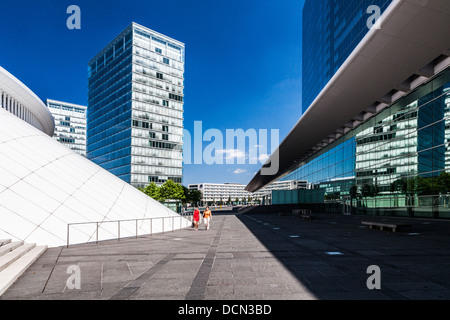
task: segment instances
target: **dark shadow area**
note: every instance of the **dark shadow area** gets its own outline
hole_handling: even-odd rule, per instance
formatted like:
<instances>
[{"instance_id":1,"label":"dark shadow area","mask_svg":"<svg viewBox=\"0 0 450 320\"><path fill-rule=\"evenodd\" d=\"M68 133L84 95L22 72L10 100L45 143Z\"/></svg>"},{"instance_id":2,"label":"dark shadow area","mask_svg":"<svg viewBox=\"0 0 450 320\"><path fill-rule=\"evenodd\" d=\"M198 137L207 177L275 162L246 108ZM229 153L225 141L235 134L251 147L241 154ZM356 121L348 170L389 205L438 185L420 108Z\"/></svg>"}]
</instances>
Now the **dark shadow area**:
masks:
<instances>
[{"instance_id":1,"label":"dark shadow area","mask_svg":"<svg viewBox=\"0 0 450 320\"><path fill-rule=\"evenodd\" d=\"M255 213L251 212L236 216L258 239L317 299L324 300L427 300L450 299L450 222L430 219L375 217L322 213L314 213L314 219L310 221L302 219L289 212ZM394 223L408 223L412 227L403 232L382 231L362 225L361 221L376 221ZM374 278L375 274L367 271L370 266L379 266L379 278ZM368 284L380 284L380 289L369 289Z\"/></svg>"}]
</instances>

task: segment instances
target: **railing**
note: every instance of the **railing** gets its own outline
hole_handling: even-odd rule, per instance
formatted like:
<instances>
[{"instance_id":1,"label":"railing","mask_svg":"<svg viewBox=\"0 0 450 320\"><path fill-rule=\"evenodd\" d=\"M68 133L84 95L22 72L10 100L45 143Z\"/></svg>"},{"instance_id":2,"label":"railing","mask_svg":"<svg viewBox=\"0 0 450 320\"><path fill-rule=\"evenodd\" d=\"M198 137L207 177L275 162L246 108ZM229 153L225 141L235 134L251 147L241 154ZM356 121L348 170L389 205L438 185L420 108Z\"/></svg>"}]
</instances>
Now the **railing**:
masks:
<instances>
[{"instance_id":1,"label":"railing","mask_svg":"<svg viewBox=\"0 0 450 320\"><path fill-rule=\"evenodd\" d=\"M192 219L188 219L193 216L189 214L184 214L177 216L173 216L150 218L135 219L119 220L113 220L97 222L91 222L71 223L67 224L67 248L70 244L70 227L80 225L90 225L95 224L95 241L97 245L99 241L99 228L102 224L106 224L117 223L117 240L120 241L121 237L121 223L131 222L135 221L135 237L138 238L139 232L138 222L149 221L150 223L149 235L153 235L153 220L162 220L161 227L161 232L163 235L166 230L164 229L165 225L164 223L166 219L172 219L171 230L172 233L175 229L174 223L176 218L180 220L180 229L184 229L181 227L183 219L184 219L189 223L183 228L187 228L191 225ZM115 239L113 238L108 240Z\"/></svg>"}]
</instances>

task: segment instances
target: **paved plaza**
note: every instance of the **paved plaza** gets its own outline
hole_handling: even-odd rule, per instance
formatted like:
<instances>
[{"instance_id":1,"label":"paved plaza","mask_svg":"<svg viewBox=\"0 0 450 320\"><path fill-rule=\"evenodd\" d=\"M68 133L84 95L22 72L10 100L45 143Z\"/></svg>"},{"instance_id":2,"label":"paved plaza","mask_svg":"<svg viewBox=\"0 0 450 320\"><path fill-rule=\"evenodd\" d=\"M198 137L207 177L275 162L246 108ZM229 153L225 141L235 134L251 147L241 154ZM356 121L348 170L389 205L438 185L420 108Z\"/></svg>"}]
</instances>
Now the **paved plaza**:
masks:
<instances>
[{"instance_id":1,"label":"paved plaza","mask_svg":"<svg viewBox=\"0 0 450 320\"><path fill-rule=\"evenodd\" d=\"M399 232L372 230L360 223L366 220L377 220L398 221L398 218L374 218L326 214L316 214L317 218L311 221L303 220L294 215L264 214L230 214L214 214L211 230L205 231L202 224L198 231L190 229L136 238L116 240L48 249L0 299L8 300L29 299L123 300L130 299L169 300L392 300L427 300L450 299L450 222L420 219L402 219L413 225L410 230ZM381 289L368 290L367 281L372 274L367 272L368 266L379 266ZM67 270L76 265L79 271L79 289L67 287L67 280L71 275Z\"/></svg>"}]
</instances>

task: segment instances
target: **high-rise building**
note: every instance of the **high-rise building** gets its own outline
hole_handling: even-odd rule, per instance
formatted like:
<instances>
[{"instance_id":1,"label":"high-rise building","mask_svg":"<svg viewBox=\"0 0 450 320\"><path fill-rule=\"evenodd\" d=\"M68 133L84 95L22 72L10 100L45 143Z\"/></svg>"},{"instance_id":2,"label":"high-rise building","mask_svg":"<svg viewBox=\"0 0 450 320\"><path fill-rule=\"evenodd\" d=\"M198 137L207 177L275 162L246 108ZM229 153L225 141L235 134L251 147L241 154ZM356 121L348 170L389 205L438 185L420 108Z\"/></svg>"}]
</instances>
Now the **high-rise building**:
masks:
<instances>
[{"instance_id":1,"label":"high-rise building","mask_svg":"<svg viewBox=\"0 0 450 320\"><path fill-rule=\"evenodd\" d=\"M303 10L303 77L302 109L304 113L329 81L366 34L369 30L368 25L372 22L376 14L384 12L392 0L306 0Z\"/></svg>"},{"instance_id":2,"label":"high-rise building","mask_svg":"<svg viewBox=\"0 0 450 320\"><path fill-rule=\"evenodd\" d=\"M183 137L184 73L185 47L183 43L135 23L132 23L89 62L88 101L87 157L107 170L136 187L143 187L151 182L161 184L168 180L182 184L183 168L182 155Z\"/></svg>"},{"instance_id":3,"label":"high-rise building","mask_svg":"<svg viewBox=\"0 0 450 320\"><path fill-rule=\"evenodd\" d=\"M86 156L86 106L79 105L70 103L47 99L46 104L48 108L55 120L55 131L53 136L56 140L70 148L81 155Z\"/></svg>"}]
</instances>

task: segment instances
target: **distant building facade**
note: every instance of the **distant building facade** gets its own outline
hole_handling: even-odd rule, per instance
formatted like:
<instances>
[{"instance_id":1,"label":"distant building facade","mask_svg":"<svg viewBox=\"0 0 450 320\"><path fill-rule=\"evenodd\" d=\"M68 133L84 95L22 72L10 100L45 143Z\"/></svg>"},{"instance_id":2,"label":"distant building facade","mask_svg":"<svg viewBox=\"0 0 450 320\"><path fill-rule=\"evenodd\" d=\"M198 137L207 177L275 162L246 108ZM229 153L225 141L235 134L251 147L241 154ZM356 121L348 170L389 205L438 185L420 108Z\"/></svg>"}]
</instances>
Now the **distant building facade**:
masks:
<instances>
[{"instance_id":1,"label":"distant building facade","mask_svg":"<svg viewBox=\"0 0 450 320\"><path fill-rule=\"evenodd\" d=\"M81 155L86 156L86 113L87 107L71 103L48 99L47 98L46 103L48 108L55 120L55 131L53 135L56 140L70 148Z\"/></svg>"},{"instance_id":2,"label":"distant building facade","mask_svg":"<svg viewBox=\"0 0 450 320\"><path fill-rule=\"evenodd\" d=\"M290 180L292 181L277 181L254 193L251 193L245 190L246 186L242 184L230 183L216 184L218 183L210 183L190 184L187 189L198 190L202 193L202 199L203 203L211 202L214 203L222 202L224 203L230 200L234 203L237 202L247 202L262 201L264 197L270 195L273 190L284 190L307 189L309 184L305 181Z\"/></svg>"}]
</instances>

